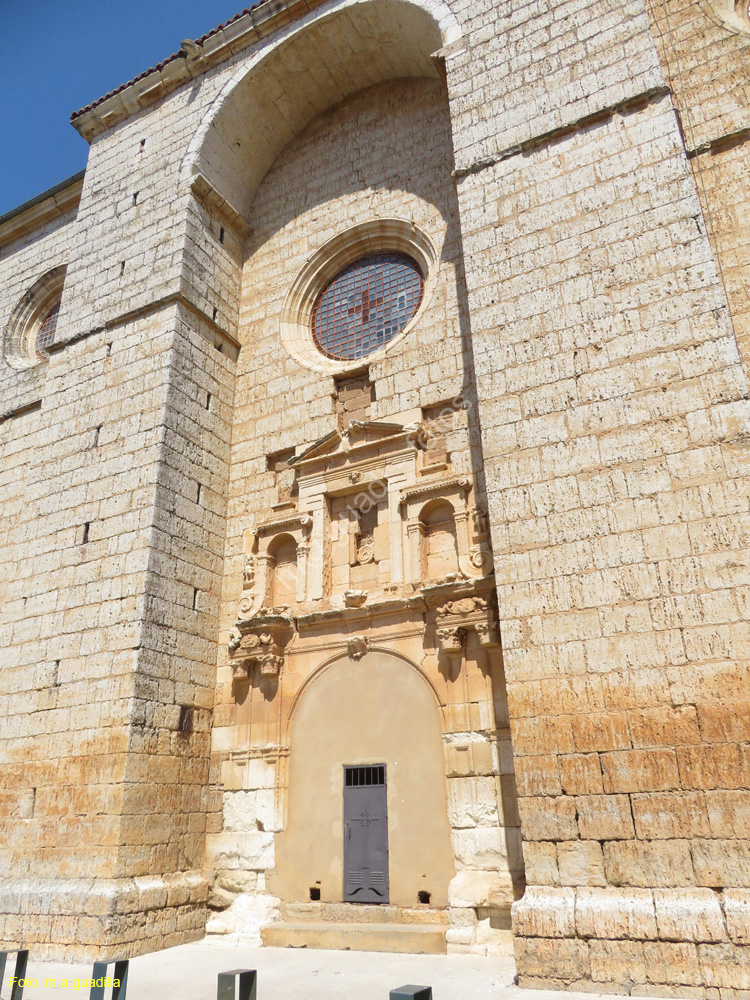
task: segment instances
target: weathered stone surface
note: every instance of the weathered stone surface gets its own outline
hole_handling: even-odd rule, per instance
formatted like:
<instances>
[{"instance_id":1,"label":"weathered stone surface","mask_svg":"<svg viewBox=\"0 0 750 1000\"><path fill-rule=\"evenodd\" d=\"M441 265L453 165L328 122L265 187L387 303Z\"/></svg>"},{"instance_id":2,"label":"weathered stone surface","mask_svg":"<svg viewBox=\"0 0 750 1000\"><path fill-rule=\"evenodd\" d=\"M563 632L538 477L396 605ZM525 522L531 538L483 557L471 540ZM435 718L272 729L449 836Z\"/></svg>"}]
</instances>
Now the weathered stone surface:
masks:
<instances>
[{"instance_id":1,"label":"weathered stone surface","mask_svg":"<svg viewBox=\"0 0 750 1000\"><path fill-rule=\"evenodd\" d=\"M713 887L750 887L750 840L695 840L692 845L692 854L696 880L700 884Z\"/></svg>"},{"instance_id":2,"label":"weathered stone surface","mask_svg":"<svg viewBox=\"0 0 750 1000\"><path fill-rule=\"evenodd\" d=\"M703 980L696 945L684 942L674 943L646 941L644 945L644 953L648 982L660 984L683 984L693 986L703 985Z\"/></svg>"},{"instance_id":3,"label":"weathered stone surface","mask_svg":"<svg viewBox=\"0 0 750 1000\"><path fill-rule=\"evenodd\" d=\"M609 883L646 887L679 886L689 886L694 880L689 841L627 841L611 842L604 845L605 869Z\"/></svg>"},{"instance_id":4,"label":"weathered stone surface","mask_svg":"<svg viewBox=\"0 0 750 1000\"><path fill-rule=\"evenodd\" d=\"M528 887L522 899L514 903L512 907L513 926L515 934L521 937L547 937L566 938L573 937L575 933L575 893L572 888Z\"/></svg>"},{"instance_id":5,"label":"weathered stone surface","mask_svg":"<svg viewBox=\"0 0 750 1000\"><path fill-rule=\"evenodd\" d=\"M577 933L585 938L648 940L657 938L657 929L652 891L647 889L627 888L586 889L581 887L576 893L575 921Z\"/></svg>"},{"instance_id":6,"label":"weathered stone surface","mask_svg":"<svg viewBox=\"0 0 750 1000\"><path fill-rule=\"evenodd\" d=\"M557 853L560 883L567 886L603 886L607 884L604 869L604 864L601 844L597 841L577 841L558 842Z\"/></svg>"},{"instance_id":7,"label":"weathered stone surface","mask_svg":"<svg viewBox=\"0 0 750 1000\"><path fill-rule=\"evenodd\" d=\"M459 871L451 881L449 887L449 903L451 907L488 907L509 906L513 899L513 891L509 878L501 878L496 872L480 871Z\"/></svg>"},{"instance_id":8,"label":"weathered stone surface","mask_svg":"<svg viewBox=\"0 0 750 1000\"><path fill-rule=\"evenodd\" d=\"M740 946L726 943L724 944L698 944L698 957L706 986L742 990L750 990L750 950Z\"/></svg>"},{"instance_id":9,"label":"weathered stone surface","mask_svg":"<svg viewBox=\"0 0 750 1000\"><path fill-rule=\"evenodd\" d=\"M750 369L748 10L725 0L587 0L534 4L419 0L415 4L263 4L252 16L263 29L226 47L221 33L76 118L93 143L86 179L0 223L0 871L13 875L2 892L2 942L27 934L39 949L117 947L119 955L202 934L207 890L199 868L214 866L219 889L238 898L210 926L229 935L278 919L277 898L297 907L320 892L321 906L341 904L341 766L383 760L383 743L364 745L369 719L331 763L317 738L298 741L310 694L339 668L365 663L370 650L389 651L401 670L385 696L372 678L347 703L329 699L328 734L340 733L356 701L387 721L419 685L430 705L410 712L388 763L392 901L398 912L440 913L451 903L450 947L485 951L499 947L498 901L530 884L517 908L518 971L523 982L746 1000L747 890L750 887ZM338 362L316 348L308 322L292 323L292 288L333 239L360 252L384 249L372 233L423 232L431 261L415 326L373 355ZM66 268L54 352L38 364L34 341L50 273ZM296 633L290 645L230 628L244 614L287 609ZM313 475L292 459L337 433L340 447ZM408 464L394 444L361 457L387 425L404 428ZM265 660L228 656L254 635ZM299 761L309 762L316 784L300 792ZM495 565L480 605L467 593ZM315 297L342 261L316 272ZM407 819L424 809L422 829L406 834ZM346 322L365 324L365 299Z\"/></svg>"},{"instance_id":10,"label":"weathered stone surface","mask_svg":"<svg viewBox=\"0 0 750 1000\"><path fill-rule=\"evenodd\" d=\"M708 889L690 889L685 888L677 890L654 890L654 901L659 937L664 940L706 942L717 942L726 940L726 928L719 895Z\"/></svg>"},{"instance_id":11,"label":"weathered stone surface","mask_svg":"<svg viewBox=\"0 0 750 1000\"><path fill-rule=\"evenodd\" d=\"M575 800L571 797L560 797L543 799L531 797L521 798L519 805L524 838L528 840L562 840L575 838L577 833Z\"/></svg>"},{"instance_id":12,"label":"weathered stone surface","mask_svg":"<svg viewBox=\"0 0 750 1000\"><path fill-rule=\"evenodd\" d=\"M629 796L623 795L594 795L577 797L576 802L578 813L578 825L581 837L602 840L629 839L634 837L633 820Z\"/></svg>"},{"instance_id":13,"label":"weathered stone surface","mask_svg":"<svg viewBox=\"0 0 750 1000\"><path fill-rule=\"evenodd\" d=\"M590 956L591 976L594 982L615 983L623 989L628 989L633 985L647 983L647 969L643 943L639 941L617 941L595 940L590 943Z\"/></svg>"},{"instance_id":14,"label":"weathered stone surface","mask_svg":"<svg viewBox=\"0 0 750 1000\"><path fill-rule=\"evenodd\" d=\"M722 895L722 900L729 936L733 943L739 945L750 945L750 891L737 889L726 889Z\"/></svg>"},{"instance_id":15,"label":"weathered stone surface","mask_svg":"<svg viewBox=\"0 0 750 1000\"><path fill-rule=\"evenodd\" d=\"M552 940L547 938L527 937L515 937L514 948L519 979L523 982L526 976L544 977L569 984L573 981L591 978L588 946L585 942L576 940Z\"/></svg>"}]
</instances>

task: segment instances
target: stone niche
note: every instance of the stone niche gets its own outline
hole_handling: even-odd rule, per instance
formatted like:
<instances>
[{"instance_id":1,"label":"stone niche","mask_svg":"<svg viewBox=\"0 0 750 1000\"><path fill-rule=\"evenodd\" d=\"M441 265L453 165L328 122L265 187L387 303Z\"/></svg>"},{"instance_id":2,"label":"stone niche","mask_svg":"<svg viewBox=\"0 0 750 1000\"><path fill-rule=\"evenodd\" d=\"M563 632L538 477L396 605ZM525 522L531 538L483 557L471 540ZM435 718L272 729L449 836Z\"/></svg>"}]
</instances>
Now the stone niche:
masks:
<instances>
[{"instance_id":1,"label":"stone niche","mask_svg":"<svg viewBox=\"0 0 750 1000\"><path fill-rule=\"evenodd\" d=\"M274 944L311 944L312 925L394 921L405 934L427 934L426 950L496 952L510 949L510 905L523 889L523 862L487 521L471 475L454 472L449 461L425 464L418 425L353 420L288 459L296 480L274 507L244 532L244 585L228 650L232 683L226 687L227 725L216 729L224 792L224 830L209 836L209 854L224 908L209 924L209 930ZM342 901L343 829L340 781L344 765L385 763L388 775L390 896L387 906L366 911ZM434 776L430 794L418 805L415 736L427 757L418 767ZM409 832L409 799L414 814L425 808L418 831ZM314 814L323 823L316 838L307 830Z\"/></svg>"}]
</instances>

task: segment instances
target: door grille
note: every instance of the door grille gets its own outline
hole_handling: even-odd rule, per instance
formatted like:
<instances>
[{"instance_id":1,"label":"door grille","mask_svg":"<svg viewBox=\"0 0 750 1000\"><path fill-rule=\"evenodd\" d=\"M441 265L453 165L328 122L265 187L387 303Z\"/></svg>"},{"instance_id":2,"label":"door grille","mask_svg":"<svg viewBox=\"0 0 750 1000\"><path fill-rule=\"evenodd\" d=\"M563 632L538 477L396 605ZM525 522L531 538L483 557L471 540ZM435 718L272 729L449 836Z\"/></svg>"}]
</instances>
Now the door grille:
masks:
<instances>
[{"instance_id":1,"label":"door grille","mask_svg":"<svg viewBox=\"0 0 750 1000\"><path fill-rule=\"evenodd\" d=\"M385 785L385 765L375 765L373 766L354 766L345 768L345 785L348 787L356 787L379 786Z\"/></svg>"}]
</instances>

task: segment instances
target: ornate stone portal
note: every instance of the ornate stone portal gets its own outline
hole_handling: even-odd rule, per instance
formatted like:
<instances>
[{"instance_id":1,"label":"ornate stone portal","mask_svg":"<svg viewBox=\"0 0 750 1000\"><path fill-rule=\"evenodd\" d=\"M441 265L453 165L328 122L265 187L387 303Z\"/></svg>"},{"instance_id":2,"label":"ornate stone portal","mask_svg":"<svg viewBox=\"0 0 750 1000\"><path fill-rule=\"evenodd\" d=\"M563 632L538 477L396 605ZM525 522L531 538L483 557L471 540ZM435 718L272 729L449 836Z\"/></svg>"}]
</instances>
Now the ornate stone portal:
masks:
<instances>
[{"instance_id":1,"label":"ornate stone portal","mask_svg":"<svg viewBox=\"0 0 750 1000\"><path fill-rule=\"evenodd\" d=\"M223 768L225 831L208 838L218 885L236 901L210 924L210 929L237 932L252 908L269 944L305 943L304 927L342 899L341 858L324 864L299 814L315 783L313 813L332 811L319 840L340 829L325 849L337 857L344 842L334 776L343 765L384 763L393 796L390 802L390 901L406 925L419 920L426 899L433 913L430 950L497 950L509 947L509 907L523 887L523 867L501 653L497 628L491 553L484 509L478 504L473 476L452 470L450 462L425 467L418 425L353 421L346 431L336 431L300 451L288 462L295 472L295 501L285 497L244 534L244 582L230 645L232 721L218 737L226 752ZM419 740L429 745L429 713L435 716L435 745L424 772L439 760L435 795L421 816L424 860L407 862L398 804L418 813L420 794L408 800L406 768ZM328 760L326 745L303 745L304 709L323 687L317 678L340 676L336 690L347 691L354 671L362 671L362 687L318 707L320 732L340 735L363 702L372 708L335 761ZM379 701L383 678L395 669L398 679L389 696L403 701L414 697L413 719L427 711L419 730L399 736L388 729L393 710ZM429 707L420 710L409 686L429 687ZM295 777L295 760L308 762L318 760L312 777ZM368 744L365 731L383 732L381 743Z\"/></svg>"}]
</instances>

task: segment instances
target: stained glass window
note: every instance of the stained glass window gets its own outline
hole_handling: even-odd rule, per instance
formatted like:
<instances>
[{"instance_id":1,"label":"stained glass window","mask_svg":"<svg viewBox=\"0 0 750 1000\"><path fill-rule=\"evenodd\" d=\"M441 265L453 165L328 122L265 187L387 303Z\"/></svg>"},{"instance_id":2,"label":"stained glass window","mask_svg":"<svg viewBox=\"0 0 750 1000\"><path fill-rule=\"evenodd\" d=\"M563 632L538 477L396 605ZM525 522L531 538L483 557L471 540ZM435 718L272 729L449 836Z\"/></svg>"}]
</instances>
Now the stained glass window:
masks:
<instances>
[{"instance_id":1,"label":"stained glass window","mask_svg":"<svg viewBox=\"0 0 750 1000\"><path fill-rule=\"evenodd\" d=\"M318 297L313 310L313 338L318 349L329 358L347 360L362 358L378 350L399 334L413 318L421 303L424 290L424 278L416 262L405 254L398 252L379 252L352 262L335 276Z\"/></svg>"}]
</instances>

